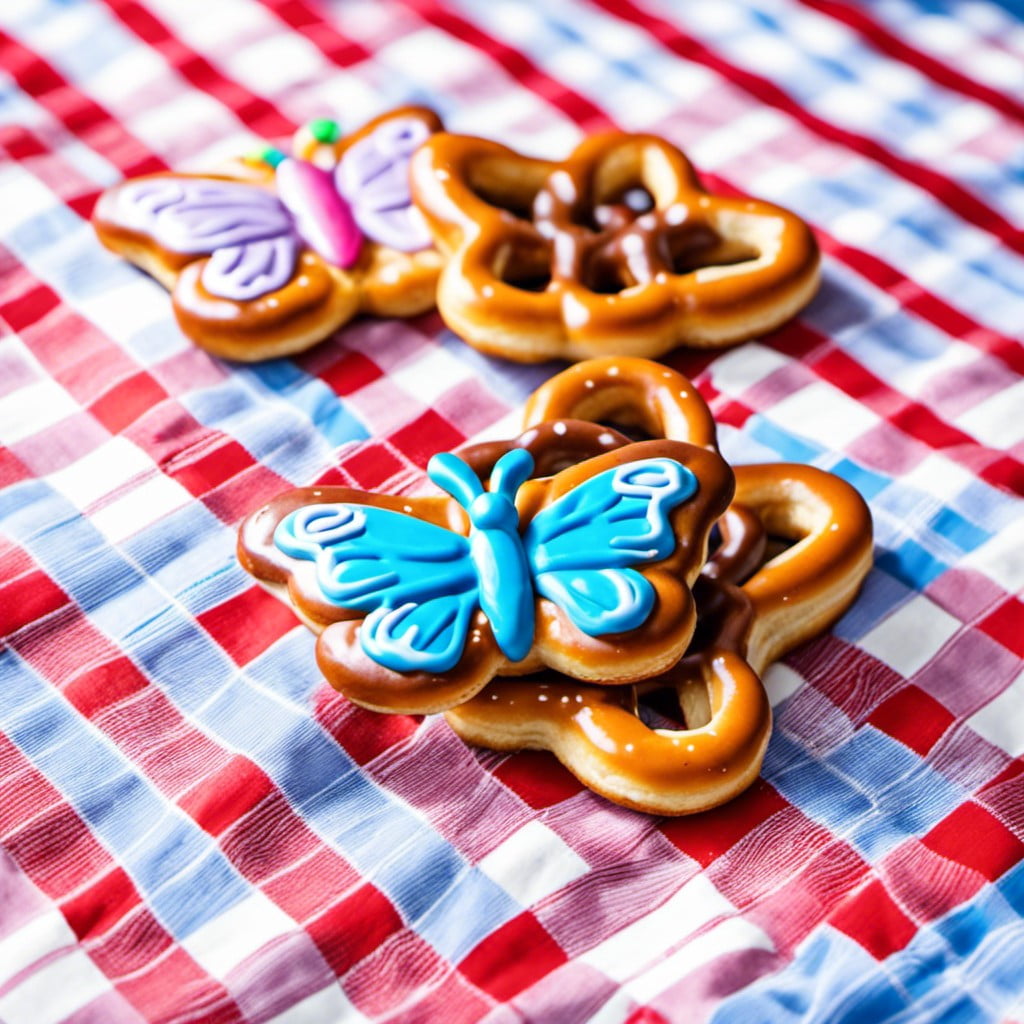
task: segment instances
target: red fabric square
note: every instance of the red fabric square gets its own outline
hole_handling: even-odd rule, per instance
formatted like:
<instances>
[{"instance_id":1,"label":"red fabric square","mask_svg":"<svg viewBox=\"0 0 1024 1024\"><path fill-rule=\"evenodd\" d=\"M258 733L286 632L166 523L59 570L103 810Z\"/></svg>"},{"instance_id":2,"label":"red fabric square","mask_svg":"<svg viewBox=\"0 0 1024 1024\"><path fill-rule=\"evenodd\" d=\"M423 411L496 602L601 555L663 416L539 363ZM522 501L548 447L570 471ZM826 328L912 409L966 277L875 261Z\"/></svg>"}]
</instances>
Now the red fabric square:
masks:
<instances>
[{"instance_id":1,"label":"red fabric square","mask_svg":"<svg viewBox=\"0 0 1024 1024\"><path fill-rule=\"evenodd\" d=\"M567 955L530 912L523 912L489 935L474 948L460 964L460 969L465 977L500 1002L508 1000L567 961Z\"/></svg>"},{"instance_id":2,"label":"red fabric square","mask_svg":"<svg viewBox=\"0 0 1024 1024\"><path fill-rule=\"evenodd\" d=\"M217 487L201 496L204 504L225 523L235 523L278 494L289 488L288 482L261 464L255 463Z\"/></svg>"},{"instance_id":3,"label":"red fabric square","mask_svg":"<svg viewBox=\"0 0 1024 1024\"><path fill-rule=\"evenodd\" d=\"M142 672L124 655L102 663L77 675L61 687L64 697L84 716L91 719L105 708L143 689L148 685L148 681Z\"/></svg>"},{"instance_id":4,"label":"red fabric square","mask_svg":"<svg viewBox=\"0 0 1024 1024\"><path fill-rule=\"evenodd\" d=\"M1024 603L1016 597L1009 597L980 623L980 628L987 634L1002 644L1019 657L1024 658Z\"/></svg>"},{"instance_id":5,"label":"red fabric square","mask_svg":"<svg viewBox=\"0 0 1024 1024\"><path fill-rule=\"evenodd\" d=\"M42 570L36 569L0 583L0 635L8 636L25 626L49 615L67 603L69 598Z\"/></svg>"},{"instance_id":6,"label":"red fabric square","mask_svg":"<svg viewBox=\"0 0 1024 1024\"><path fill-rule=\"evenodd\" d=\"M166 392L148 373L140 372L120 382L94 401L90 406L90 410L97 420L101 423L113 434L118 433L131 424L150 408L168 397Z\"/></svg>"},{"instance_id":7,"label":"red fabric square","mask_svg":"<svg viewBox=\"0 0 1024 1024\"><path fill-rule=\"evenodd\" d=\"M384 715L369 711L341 698L328 684L317 689L314 699L314 715L318 723L335 738L357 764L364 765L413 734L422 720L421 716L390 714Z\"/></svg>"},{"instance_id":8,"label":"red fabric square","mask_svg":"<svg viewBox=\"0 0 1024 1024\"><path fill-rule=\"evenodd\" d=\"M91 935L102 935L109 931L121 918L141 902L141 898L131 879L122 868L114 866L75 894L61 905L62 912L79 940L87 939Z\"/></svg>"},{"instance_id":9,"label":"red fabric square","mask_svg":"<svg viewBox=\"0 0 1024 1024\"><path fill-rule=\"evenodd\" d=\"M239 666L246 665L261 654L296 625L296 617L289 607L256 585L199 615L196 619Z\"/></svg>"},{"instance_id":10,"label":"red fabric square","mask_svg":"<svg viewBox=\"0 0 1024 1024\"><path fill-rule=\"evenodd\" d=\"M935 744L953 723L954 717L944 706L915 685L909 685L900 690L876 708L867 721L891 737L900 741L923 757Z\"/></svg>"},{"instance_id":11,"label":"red fabric square","mask_svg":"<svg viewBox=\"0 0 1024 1024\"><path fill-rule=\"evenodd\" d=\"M747 919L763 928L772 938L780 955L788 958L801 941L827 917L845 898L864 882L870 868L854 849L840 839L828 841L825 829L818 829L816 835L805 837L805 845L788 849L784 834L776 840L773 858L762 857L760 870L747 866L744 856L746 848L740 844L735 855L716 862L717 875L712 878L719 890L745 913ZM788 863L797 870L780 886L773 873ZM727 887L720 882L721 875L730 868L733 875L740 876L758 873L758 878L739 878ZM732 892L746 889L743 899L737 899ZM806 840L817 839L813 845Z\"/></svg>"},{"instance_id":12,"label":"red fabric square","mask_svg":"<svg viewBox=\"0 0 1024 1024\"><path fill-rule=\"evenodd\" d=\"M399 915L386 896L367 882L306 925L306 929L330 966L338 976L344 975L351 967L383 944L388 938L403 926Z\"/></svg>"},{"instance_id":13,"label":"red fabric square","mask_svg":"<svg viewBox=\"0 0 1024 1024\"><path fill-rule=\"evenodd\" d=\"M23 480L27 479L33 475L16 455L10 449L0 446L0 487L7 487Z\"/></svg>"},{"instance_id":14,"label":"red fabric square","mask_svg":"<svg viewBox=\"0 0 1024 1024\"><path fill-rule=\"evenodd\" d=\"M1024 468L1018 460L1006 455L997 459L981 470L978 475L988 483L1007 490L1018 495L1024 495Z\"/></svg>"},{"instance_id":15,"label":"red fabric square","mask_svg":"<svg viewBox=\"0 0 1024 1024\"><path fill-rule=\"evenodd\" d=\"M741 429L754 411L739 401L729 401L721 405L716 406L714 414L717 422Z\"/></svg>"},{"instance_id":16,"label":"red fabric square","mask_svg":"<svg viewBox=\"0 0 1024 1024\"><path fill-rule=\"evenodd\" d=\"M266 895L291 917L300 922L316 916L333 899L360 883L361 879L357 872L334 851L322 846L310 855L295 853L303 858L296 863L291 848L283 855L272 834L265 838L254 829L250 829L251 841L239 851L244 860L233 857L233 862L246 877L255 882L269 874L274 876L260 884ZM319 840L310 834L305 838L311 849ZM279 864L290 861L293 865L282 871ZM226 852L232 847L225 843Z\"/></svg>"},{"instance_id":17,"label":"red fabric square","mask_svg":"<svg viewBox=\"0 0 1024 1024\"><path fill-rule=\"evenodd\" d=\"M45 285L39 284L18 298L0 306L0 317L7 321L14 331L21 331L30 326L36 324L61 303L60 297L54 290Z\"/></svg>"},{"instance_id":18,"label":"red fabric square","mask_svg":"<svg viewBox=\"0 0 1024 1024\"><path fill-rule=\"evenodd\" d=\"M837 908L829 918L831 924L857 942L877 959L882 960L906 946L916 933L916 926L895 903L880 880L872 879L867 885Z\"/></svg>"},{"instance_id":19,"label":"red fabric square","mask_svg":"<svg viewBox=\"0 0 1024 1024\"><path fill-rule=\"evenodd\" d=\"M392 435L391 442L406 455L409 460L419 465L425 465L431 456L437 453L451 450L463 443L464 437L452 424L432 410L427 410L414 421Z\"/></svg>"},{"instance_id":20,"label":"red fabric square","mask_svg":"<svg viewBox=\"0 0 1024 1024\"><path fill-rule=\"evenodd\" d=\"M511 755L494 770L493 775L515 792L531 807L541 809L568 799L581 791L584 787L553 755L545 751L522 751Z\"/></svg>"},{"instance_id":21,"label":"red fabric square","mask_svg":"<svg viewBox=\"0 0 1024 1024\"><path fill-rule=\"evenodd\" d=\"M769 783L759 779L740 796L726 804L702 814L666 820L661 827L663 834L679 849L706 867L761 823L788 805L787 801Z\"/></svg>"},{"instance_id":22,"label":"red fabric square","mask_svg":"<svg viewBox=\"0 0 1024 1024\"><path fill-rule=\"evenodd\" d=\"M259 802L245 815L235 819L219 837L220 844L225 854L238 871L251 882L267 887L266 878L280 870L282 865L289 865L308 857L321 846L322 842L289 804L280 790L274 789L267 798ZM346 877L345 884L336 889L318 890L321 907L333 895L346 890L358 881L354 872ZM328 875L324 883L315 882L316 875L306 886L330 885L335 875ZM334 854L336 860L341 861L340 855Z\"/></svg>"},{"instance_id":23,"label":"red fabric square","mask_svg":"<svg viewBox=\"0 0 1024 1024\"><path fill-rule=\"evenodd\" d=\"M168 474L195 496L201 496L231 478L253 465L253 458L238 442L228 439L224 443L194 458L187 458L182 465L169 464L166 468Z\"/></svg>"},{"instance_id":24,"label":"red fabric square","mask_svg":"<svg viewBox=\"0 0 1024 1024\"><path fill-rule=\"evenodd\" d=\"M216 771L209 773L203 777L200 784L189 790L178 803L202 829L217 837L241 817L247 814L276 790L274 784L259 767L241 755L235 755Z\"/></svg>"},{"instance_id":25,"label":"red fabric square","mask_svg":"<svg viewBox=\"0 0 1024 1024\"><path fill-rule=\"evenodd\" d=\"M1024 843L986 809L974 802L968 802L957 808L923 837L922 841L928 848L961 864L975 869L990 881L994 881L1024 858Z\"/></svg>"},{"instance_id":26,"label":"red fabric square","mask_svg":"<svg viewBox=\"0 0 1024 1024\"><path fill-rule=\"evenodd\" d=\"M353 351L347 353L340 360L320 371L319 375L340 397L352 394L381 377L383 372L378 365L361 353Z\"/></svg>"},{"instance_id":27,"label":"red fabric square","mask_svg":"<svg viewBox=\"0 0 1024 1024\"><path fill-rule=\"evenodd\" d=\"M877 869L888 891L915 920L922 922L935 920L971 898L987 883L977 871L942 856L927 847L918 838L910 838L897 846L884 857Z\"/></svg>"},{"instance_id":28,"label":"red fabric square","mask_svg":"<svg viewBox=\"0 0 1024 1024\"><path fill-rule=\"evenodd\" d=\"M237 1004L233 1001L224 987L204 971L185 950L179 947L172 950L167 956L160 958L149 957L146 962L148 967L140 973L124 977L117 983L117 988L143 1015L146 1021L161 1021L185 1018L205 1024L240 1024L246 1019Z\"/></svg>"},{"instance_id":29,"label":"red fabric square","mask_svg":"<svg viewBox=\"0 0 1024 1024\"><path fill-rule=\"evenodd\" d=\"M147 906L143 905L132 913L118 917L109 931L98 940L94 938L89 947L90 956L99 968L110 978L124 978L138 971L144 971L155 962L159 964L163 953L174 944L174 940ZM200 973L199 965L193 965L196 975Z\"/></svg>"},{"instance_id":30,"label":"red fabric square","mask_svg":"<svg viewBox=\"0 0 1024 1024\"><path fill-rule=\"evenodd\" d=\"M344 469L350 476L355 486L367 490L373 490L402 469L404 463L382 444L369 444L361 447L345 460Z\"/></svg>"}]
</instances>

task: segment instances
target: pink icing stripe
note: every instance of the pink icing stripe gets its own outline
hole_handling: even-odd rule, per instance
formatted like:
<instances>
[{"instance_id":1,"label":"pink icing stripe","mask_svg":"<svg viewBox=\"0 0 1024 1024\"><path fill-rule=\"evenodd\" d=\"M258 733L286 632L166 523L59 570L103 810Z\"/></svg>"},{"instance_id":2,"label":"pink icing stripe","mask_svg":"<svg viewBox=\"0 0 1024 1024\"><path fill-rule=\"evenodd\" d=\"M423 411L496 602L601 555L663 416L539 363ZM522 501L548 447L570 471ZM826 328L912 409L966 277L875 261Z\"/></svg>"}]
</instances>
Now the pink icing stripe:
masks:
<instances>
[{"instance_id":1,"label":"pink icing stripe","mask_svg":"<svg viewBox=\"0 0 1024 1024\"><path fill-rule=\"evenodd\" d=\"M279 198L293 216L296 229L305 243L329 263L342 268L350 267L358 257L362 242L362 236L345 199L339 194L329 173L305 161L289 158L278 165L276 179Z\"/></svg>"}]
</instances>

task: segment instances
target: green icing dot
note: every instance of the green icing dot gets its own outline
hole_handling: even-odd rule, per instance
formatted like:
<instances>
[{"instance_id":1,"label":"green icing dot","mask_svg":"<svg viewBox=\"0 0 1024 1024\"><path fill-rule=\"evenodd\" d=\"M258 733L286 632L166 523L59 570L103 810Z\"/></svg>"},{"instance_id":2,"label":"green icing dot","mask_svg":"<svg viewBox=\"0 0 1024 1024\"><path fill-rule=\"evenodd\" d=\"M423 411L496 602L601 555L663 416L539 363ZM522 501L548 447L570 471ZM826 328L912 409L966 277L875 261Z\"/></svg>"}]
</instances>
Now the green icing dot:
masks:
<instances>
[{"instance_id":1,"label":"green icing dot","mask_svg":"<svg viewBox=\"0 0 1024 1024\"><path fill-rule=\"evenodd\" d=\"M259 149L255 150L249 154L249 159L253 161L265 163L272 168L276 168L282 161L286 159L286 154L275 147L270 146L266 146Z\"/></svg>"},{"instance_id":2,"label":"green icing dot","mask_svg":"<svg viewBox=\"0 0 1024 1024\"><path fill-rule=\"evenodd\" d=\"M310 121L307 127L310 132L317 141L324 144L333 144L340 136L341 132L340 125L332 119L321 118Z\"/></svg>"}]
</instances>

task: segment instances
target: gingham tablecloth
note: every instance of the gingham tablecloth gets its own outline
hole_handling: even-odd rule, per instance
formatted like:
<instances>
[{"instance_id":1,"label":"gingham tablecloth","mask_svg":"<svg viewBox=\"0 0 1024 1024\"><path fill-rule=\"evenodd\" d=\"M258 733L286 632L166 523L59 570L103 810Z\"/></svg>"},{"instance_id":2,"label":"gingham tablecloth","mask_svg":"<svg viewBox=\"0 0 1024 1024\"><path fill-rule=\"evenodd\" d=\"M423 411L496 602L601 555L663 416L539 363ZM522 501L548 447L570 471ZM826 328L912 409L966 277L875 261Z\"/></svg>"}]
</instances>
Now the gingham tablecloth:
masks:
<instances>
[{"instance_id":1,"label":"gingham tablecloth","mask_svg":"<svg viewBox=\"0 0 1024 1024\"><path fill-rule=\"evenodd\" d=\"M1024 234L1024 23L1015 4L968 0L568 0L552 4L462 0L3 0L0 15L0 1019L6 1024L177 1022L493 1021L606 1022L1000 1022L1024 1019L1024 536ZM822 292L800 319L774 335L718 355L674 354L711 404L732 461L807 461L846 477L872 504L877 563L856 606L837 626L766 674L777 722L761 781L730 806L686 820L651 819L594 798L547 754L496 755L466 748L439 718L384 717L350 706L318 677L310 634L235 564L238 520L281 489L320 480L394 491L417 487L428 455L483 433L509 437L523 398L558 366L517 367L475 354L432 314L407 322L362 321L300 358L244 368L208 357L184 341L162 288L98 246L87 219L99 191L124 177L168 167L208 167L320 115L350 126L410 100L434 106L452 130L490 135L537 154L561 156L584 132L612 127L661 133L687 150L713 188L757 194L795 209L816 227L825 256Z\"/></svg>"}]
</instances>

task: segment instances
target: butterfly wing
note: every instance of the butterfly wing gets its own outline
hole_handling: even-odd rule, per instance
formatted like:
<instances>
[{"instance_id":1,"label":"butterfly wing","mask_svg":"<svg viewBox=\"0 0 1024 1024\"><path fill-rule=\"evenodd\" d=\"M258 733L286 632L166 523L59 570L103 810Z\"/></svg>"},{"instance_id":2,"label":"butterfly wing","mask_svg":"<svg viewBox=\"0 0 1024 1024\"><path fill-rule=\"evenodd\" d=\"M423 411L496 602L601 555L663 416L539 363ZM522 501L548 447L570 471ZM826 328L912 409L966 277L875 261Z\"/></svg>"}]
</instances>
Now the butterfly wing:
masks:
<instances>
[{"instance_id":1,"label":"butterfly wing","mask_svg":"<svg viewBox=\"0 0 1024 1024\"><path fill-rule=\"evenodd\" d=\"M536 514L524 534L524 545L537 591L563 609L577 627L592 637L639 628L649 615L655 601L655 589L635 567L662 561L672 553L677 543L670 519L671 512L696 492L697 481L690 469L668 458L652 458L625 464L595 475Z\"/></svg>"},{"instance_id":2,"label":"butterfly wing","mask_svg":"<svg viewBox=\"0 0 1024 1024\"><path fill-rule=\"evenodd\" d=\"M203 269L201 279L205 289L213 295L238 301L246 301L276 290L288 282L294 273L299 247L295 235L287 234L275 238L261 239L240 245L216 249Z\"/></svg>"},{"instance_id":3,"label":"butterfly wing","mask_svg":"<svg viewBox=\"0 0 1024 1024\"><path fill-rule=\"evenodd\" d=\"M283 287L294 274L300 247L289 212L272 193L255 185L211 178L170 175L155 175L126 183L105 194L97 211L97 222L146 235L170 253L212 257L203 269L202 282L210 295L243 302Z\"/></svg>"},{"instance_id":4,"label":"butterfly wing","mask_svg":"<svg viewBox=\"0 0 1024 1024\"><path fill-rule=\"evenodd\" d=\"M325 597L340 606L367 614L360 630L360 644L371 659L394 671L444 672L454 667L461 656L473 617L479 605L477 581L467 538L443 528L403 514L378 507L343 503L304 506L287 515L275 529L274 544L288 555L315 562L318 584Z\"/></svg>"},{"instance_id":5,"label":"butterfly wing","mask_svg":"<svg viewBox=\"0 0 1024 1024\"><path fill-rule=\"evenodd\" d=\"M122 226L149 235L164 248L178 253L207 254L217 249L236 246L289 233L292 227L292 219L283 205L271 192L254 185L211 178L164 175L156 175L126 183L116 190L114 209L104 211L105 219L113 219Z\"/></svg>"},{"instance_id":6,"label":"butterfly wing","mask_svg":"<svg viewBox=\"0 0 1024 1024\"><path fill-rule=\"evenodd\" d=\"M431 238L421 214L412 204L409 180L409 162L412 155L430 134L430 130L422 120L412 117L400 117L385 121L367 135L353 144L343 155L336 169L337 190L350 202L358 225L367 237L389 247L403 251L416 251L431 245Z\"/></svg>"}]
</instances>

